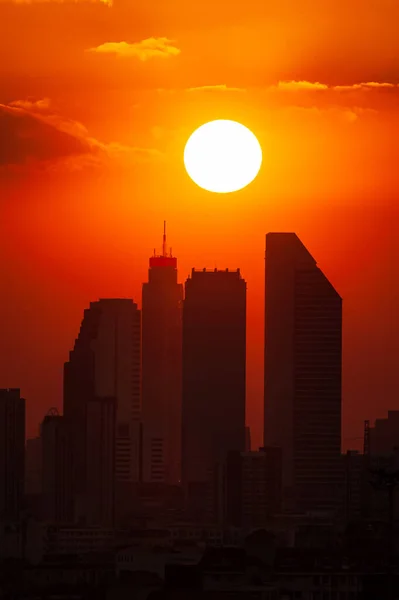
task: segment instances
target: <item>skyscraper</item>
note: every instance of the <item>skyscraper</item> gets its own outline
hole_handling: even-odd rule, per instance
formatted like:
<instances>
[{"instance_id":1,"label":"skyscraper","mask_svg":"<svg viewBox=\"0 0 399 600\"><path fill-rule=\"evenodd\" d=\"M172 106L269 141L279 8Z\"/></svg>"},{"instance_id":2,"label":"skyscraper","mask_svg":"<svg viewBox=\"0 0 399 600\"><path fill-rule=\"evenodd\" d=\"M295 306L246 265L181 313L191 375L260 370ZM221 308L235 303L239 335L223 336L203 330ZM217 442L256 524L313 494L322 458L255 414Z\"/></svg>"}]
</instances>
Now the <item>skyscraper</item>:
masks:
<instances>
[{"instance_id":1,"label":"skyscraper","mask_svg":"<svg viewBox=\"0 0 399 600\"><path fill-rule=\"evenodd\" d=\"M266 236L265 337L265 385L264 438L265 446L278 446L282 448L283 462L283 498L285 508L300 511L323 510L333 510L340 501L341 483L340 453L341 449L341 382L342 360L342 299L317 265L315 260L294 233L270 233Z\"/></svg>"},{"instance_id":2,"label":"skyscraper","mask_svg":"<svg viewBox=\"0 0 399 600\"><path fill-rule=\"evenodd\" d=\"M166 251L166 231L164 227L164 232L162 254L151 257L149 263L149 281L143 284L142 301L142 396L143 418L143 478L145 482L153 482L173 484L179 483L181 476L181 357L182 331L181 317L183 294L183 286L177 282L177 259Z\"/></svg>"},{"instance_id":3,"label":"skyscraper","mask_svg":"<svg viewBox=\"0 0 399 600\"><path fill-rule=\"evenodd\" d=\"M193 271L186 283L183 313L183 395L182 418L182 468L183 482L189 497L200 499L210 475L216 464L224 461L229 451L245 451L246 340L246 284L239 271L209 271Z\"/></svg>"},{"instance_id":4,"label":"skyscraper","mask_svg":"<svg viewBox=\"0 0 399 600\"><path fill-rule=\"evenodd\" d=\"M20 514L24 490L25 437L25 400L21 398L19 389L0 389L0 518L9 521L18 521Z\"/></svg>"},{"instance_id":5,"label":"skyscraper","mask_svg":"<svg viewBox=\"0 0 399 600\"><path fill-rule=\"evenodd\" d=\"M42 474L42 509L44 519L52 523L65 524L70 523L73 519L72 473L73 469L70 439L64 417L58 414L57 410L52 408L45 417L41 426Z\"/></svg>"},{"instance_id":6,"label":"skyscraper","mask_svg":"<svg viewBox=\"0 0 399 600\"><path fill-rule=\"evenodd\" d=\"M132 485L138 482L140 473L140 429L141 407L141 314L133 300L125 299L103 299L92 303L85 312L79 334L69 360L65 365L64 378L64 414L72 432L72 446L74 462L74 487L76 498L82 500L83 506L87 498L92 496L92 491L87 489L88 475L87 453L88 411L94 409L89 403L104 398L114 398L116 402L115 429L115 479L121 500L125 499Z\"/></svg>"},{"instance_id":7,"label":"skyscraper","mask_svg":"<svg viewBox=\"0 0 399 600\"><path fill-rule=\"evenodd\" d=\"M87 425L86 444L87 466L87 499L89 508L87 521L89 525L108 527L113 527L115 518L115 426L116 404L115 397L97 397L87 403Z\"/></svg>"}]
</instances>

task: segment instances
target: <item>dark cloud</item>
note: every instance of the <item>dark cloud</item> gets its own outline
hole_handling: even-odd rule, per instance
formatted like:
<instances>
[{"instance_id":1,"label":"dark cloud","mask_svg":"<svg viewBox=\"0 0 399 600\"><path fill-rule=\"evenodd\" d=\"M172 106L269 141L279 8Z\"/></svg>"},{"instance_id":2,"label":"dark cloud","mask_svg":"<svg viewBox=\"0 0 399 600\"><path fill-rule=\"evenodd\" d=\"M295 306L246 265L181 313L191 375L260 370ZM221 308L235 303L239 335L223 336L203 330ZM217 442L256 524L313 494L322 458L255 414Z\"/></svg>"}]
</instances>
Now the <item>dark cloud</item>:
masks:
<instances>
[{"instance_id":1,"label":"dark cloud","mask_svg":"<svg viewBox=\"0 0 399 600\"><path fill-rule=\"evenodd\" d=\"M135 164L162 159L162 153L153 148L144 148L116 143L104 143L90 136L88 131L81 123L67 119L51 110L51 102L47 99L35 101L31 100L14 101L7 105L0 104L0 166L16 166L46 163L53 167L57 163L72 169L104 164L115 161L119 164Z\"/></svg>"},{"instance_id":2,"label":"dark cloud","mask_svg":"<svg viewBox=\"0 0 399 600\"><path fill-rule=\"evenodd\" d=\"M59 121L59 127L57 127L57 120L52 116L51 121L47 122L46 118L39 117L34 113L16 106L0 105L0 165L18 165L38 161L52 160L67 157L93 153L93 145L83 137L75 135L62 129L62 120Z\"/></svg>"}]
</instances>

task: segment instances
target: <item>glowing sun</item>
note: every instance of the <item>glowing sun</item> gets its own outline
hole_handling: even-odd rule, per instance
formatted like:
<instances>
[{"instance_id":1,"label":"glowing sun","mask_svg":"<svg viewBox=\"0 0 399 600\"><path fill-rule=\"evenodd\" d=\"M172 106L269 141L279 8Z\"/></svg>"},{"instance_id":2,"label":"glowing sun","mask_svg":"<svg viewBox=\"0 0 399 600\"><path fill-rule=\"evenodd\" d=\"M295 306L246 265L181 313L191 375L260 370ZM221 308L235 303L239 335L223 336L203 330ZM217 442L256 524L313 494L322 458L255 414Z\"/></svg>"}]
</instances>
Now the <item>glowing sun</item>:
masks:
<instances>
[{"instance_id":1,"label":"glowing sun","mask_svg":"<svg viewBox=\"0 0 399 600\"><path fill-rule=\"evenodd\" d=\"M200 187L211 192L224 193L234 192L243 188L253 181L259 171L262 161L262 150L256 137L248 128L237 122L229 120L214 120L203 125L193 132L186 144L184 152L184 162L186 170L193 181Z\"/></svg>"}]
</instances>

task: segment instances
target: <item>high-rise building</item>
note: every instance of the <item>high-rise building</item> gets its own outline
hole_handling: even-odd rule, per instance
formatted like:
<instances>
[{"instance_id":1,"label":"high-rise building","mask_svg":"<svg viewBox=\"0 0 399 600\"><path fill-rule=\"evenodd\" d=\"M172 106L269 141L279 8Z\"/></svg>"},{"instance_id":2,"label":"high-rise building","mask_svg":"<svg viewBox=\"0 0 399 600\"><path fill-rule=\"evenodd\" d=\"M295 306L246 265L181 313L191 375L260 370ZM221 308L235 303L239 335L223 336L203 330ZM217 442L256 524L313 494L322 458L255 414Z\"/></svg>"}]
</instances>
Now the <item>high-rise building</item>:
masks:
<instances>
[{"instance_id":1,"label":"high-rise building","mask_svg":"<svg viewBox=\"0 0 399 600\"><path fill-rule=\"evenodd\" d=\"M19 389L0 389L0 518L9 521L17 521L20 516L24 491L25 451L25 400L21 398Z\"/></svg>"},{"instance_id":2,"label":"high-rise building","mask_svg":"<svg viewBox=\"0 0 399 600\"><path fill-rule=\"evenodd\" d=\"M222 464L230 451L242 452L245 448L246 342L246 283L239 271L219 271L193 270L186 283L183 311L183 374L182 419L182 480L189 498L198 501L205 495L204 489L217 468L216 464Z\"/></svg>"},{"instance_id":3,"label":"high-rise building","mask_svg":"<svg viewBox=\"0 0 399 600\"><path fill-rule=\"evenodd\" d=\"M110 527L114 525L115 513L115 427L116 401L114 397L110 398L103 397L90 400L87 406L87 427L86 444L87 466L87 499L88 505L85 514L87 514L87 525Z\"/></svg>"},{"instance_id":4,"label":"high-rise building","mask_svg":"<svg viewBox=\"0 0 399 600\"><path fill-rule=\"evenodd\" d=\"M74 488L77 505L86 506L85 499L92 494L87 488L89 465L87 461L87 444L89 409L90 402L105 398L114 398L116 402L115 429L115 477L118 496L122 502L130 503L128 496L133 485L139 481L141 456L140 446L141 392L141 314L133 300L127 299L101 299L91 303L90 308L86 309L79 334L64 370L64 415L72 433L72 447L74 463Z\"/></svg>"},{"instance_id":5,"label":"high-rise building","mask_svg":"<svg viewBox=\"0 0 399 600\"><path fill-rule=\"evenodd\" d=\"M334 510L339 503L342 486L341 451L341 382L342 360L342 299L295 233L269 233L266 237L265 338L265 381L264 446L281 446L283 455L283 496L285 509L306 512L316 510Z\"/></svg>"},{"instance_id":6,"label":"high-rise building","mask_svg":"<svg viewBox=\"0 0 399 600\"><path fill-rule=\"evenodd\" d=\"M51 409L42 422L41 429L42 473L42 515L45 520L55 524L69 524L73 519L72 477L73 469L71 450L71 438L68 433L65 417L59 415L57 409Z\"/></svg>"},{"instance_id":7,"label":"high-rise building","mask_svg":"<svg viewBox=\"0 0 399 600\"><path fill-rule=\"evenodd\" d=\"M181 318L183 294L183 286L177 282L177 259L166 251L166 232L164 228L162 255L151 256L149 263L149 281L143 284L142 301L142 399L143 421L143 480L146 482L178 484L181 478L181 362L182 328Z\"/></svg>"},{"instance_id":8,"label":"high-rise building","mask_svg":"<svg viewBox=\"0 0 399 600\"><path fill-rule=\"evenodd\" d=\"M374 426L369 428L369 436L370 452L372 456L390 456L394 454L395 449L399 448L399 411L395 410L389 410L387 418L380 418L375 420Z\"/></svg>"},{"instance_id":9,"label":"high-rise building","mask_svg":"<svg viewBox=\"0 0 399 600\"><path fill-rule=\"evenodd\" d=\"M251 450L251 431L249 426L246 426L245 429L245 452L250 452Z\"/></svg>"},{"instance_id":10,"label":"high-rise building","mask_svg":"<svg viewBox=\"0 0 399 600\"><path fill-rule=\"evenodd\" d=\"M233 452L228 455L225 467L225 483L224 487L225 501L225 522L229 525L248 529L265 527L268 519L281 512L282 491L281 487L282 471L281 448L275 447L271 448L262 448L258 451L241 452Z\"/></svg>"},{"instance_id":11,"label":"high-rise building","mask_svg":"<svg viewBox=\"0 0 399 600\"><path fill-rule=\"evenodd\" d=\"M31 496L39 496L42 492L42 442L41 437L26 439L25 458L25 482L24 486L25 494Z\"/></svg>"}]
</instances>

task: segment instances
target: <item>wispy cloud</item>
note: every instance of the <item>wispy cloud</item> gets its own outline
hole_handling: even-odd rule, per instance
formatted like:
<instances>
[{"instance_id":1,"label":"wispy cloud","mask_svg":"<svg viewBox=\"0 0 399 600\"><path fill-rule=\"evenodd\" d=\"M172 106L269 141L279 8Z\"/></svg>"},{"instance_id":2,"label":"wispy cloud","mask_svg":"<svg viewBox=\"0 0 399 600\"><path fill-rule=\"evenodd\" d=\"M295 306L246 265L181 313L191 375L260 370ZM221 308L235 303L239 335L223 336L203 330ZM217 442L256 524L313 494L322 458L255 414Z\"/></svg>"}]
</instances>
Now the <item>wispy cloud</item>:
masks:
<instances>
[{"instance_id":1,"label":"wispy cloud","mask_svg":"<svg viewBox=\"0 0 399 600\"><path fill-rule=\"evenodd\" d=\"M279 81L275 86L271 86L270 89L274 89L282 91L301 91L305 90L310 91L328 90L328 85L317 82L299 81L292 80L290 81Z\"/></svg>"},{"instance_id":2,"label":"wispy cloud","mask_svg":"<svg viewBox=\"0 0 399 600\"><path fill-rule=\"evenodd\" d=\"M73 169L96 165L103 165L110 160L115 161L119 164L132 163L142 163L161 158L162 154L157 149L123 145L116 143L104 143L91 136L84 125L74 120L68 119L51 109L51 102L47 99L40 100L18 100L6 105L0 103L0 166L43 164L50 165L61 164Z\"/></svg>"},{"instance_id":3,"label":"wispy cloud","mask_svg":"<svg viewBox=\"0 0 399 600\"><path fill-rule=\"evenodd\" d=\"M164 37L160 38L149 38L139 42L129 43L124 41L120 42L107 42L87 51L102 54L111 54L122 57L135 57L142 61L146 61L153 58L169 58L180 54L180 49L176 46L174 41Z\"/></svg>"},{"instance_id":4,"label":"wispy cloud","mask_svg":"<svg viewBox=\"0 0 399 600\"><path fill-rule=\"evenodd\" d=\"M54 4L78 4L91 3L102 4L112 8L113 4L113 0L0 0L0 3L8 3L24 5L47 4L53 3Z\"/></svg>"},{"instance_id":5,"label":"wispy cloud","mask_svg":"<svg viewBox=\"0 0 399 600\"><path fill-rule=\"evenodd\" d=\"M244 92L247 90L244 88L227 86L226 84L222 84L218 85L208 85L195 87L187 88L186 92Z\"/></svg>"},{"instance_id":6,"label":"wispy cloud","mask_svg":"<svg viewBox=\"0 0 399 600\"><path fill-rule=\"evenodd\" d=\"M386 82L368 82L364 83L360 83L349 85L340 85L332 87L336 91L350 91L361 90L384 89L391 89L397 87L395 84Z\"/></svg>"}]
</instances>

